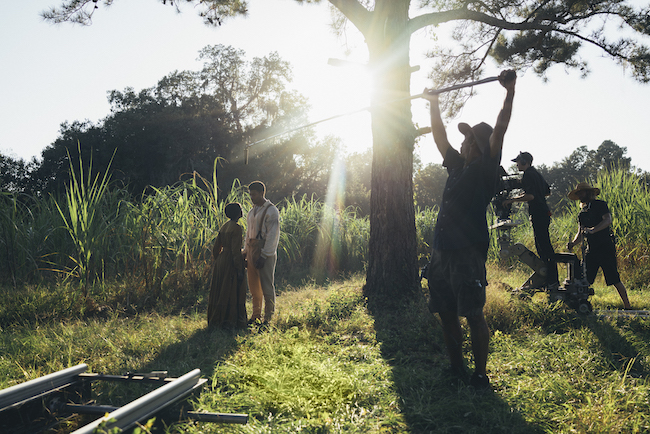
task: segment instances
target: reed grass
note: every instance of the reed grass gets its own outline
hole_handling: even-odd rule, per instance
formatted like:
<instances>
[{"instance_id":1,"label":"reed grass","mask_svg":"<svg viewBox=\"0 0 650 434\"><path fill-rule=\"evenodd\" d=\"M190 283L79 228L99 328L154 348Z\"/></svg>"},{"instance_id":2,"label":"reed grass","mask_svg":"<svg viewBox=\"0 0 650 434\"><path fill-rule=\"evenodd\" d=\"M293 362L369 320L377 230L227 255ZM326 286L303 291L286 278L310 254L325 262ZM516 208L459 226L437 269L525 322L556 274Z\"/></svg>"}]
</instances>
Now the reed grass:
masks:
<instances>
[{"instance_id":1,"label":"reed grass","mask_svg":"<svg viewBox=\"0 0 650 434\"><path fill-rule=\"evenodd\" d=\"M116 204L106 200L110 177L107 170L102 177L97 173L93 178L92 169L92 157L91 157L86 177L84 173L83 161L79 157L79 168L75 169L68 151L68 159L70 163L70 182L66 192L66 206L64 207L55 202L57 208L74 245L74 254L68 256L73 265L64 271L69 275L73 275L81 279L83 296L86 297L88 287L95 272L95 252L105 250L105 240L119 208Z\"/></svg>"},{"instance_id":2,"label":"reed grass","mask_svg":"<svg viewBox=\"0 0 650 434\"><path fill-rule=\"evenodd\" d=\"M245 210L252 207L245 187L235 180L228 197L219 197L215 170L212 181L193 174L175 185L149 191L140 198L131 197L124 189L109 184L106 176L92 175L92 168L77 167L64 199L28 197L4 193L0 197L0 281L16 286L23 283L56 282L56 274L71 276L87 291L100 291L109 286L130 284L134 291L146 291L151 298L162 298L182 285L200 287L209 274L211 246L221 225L226 221L222 208L229 202L241 202ZM278 251L277 275L279 280L290 279L295 281L324 280L363 271L367 263L369 231L369 218L358 216L354 208L336 209L304 195L300 198L290 198L278 203L281 219L281 236ZM622 170L599 174L600 195L610 204L618 237L622 271L633 287L645 287L650 280L649 254L650 214L648 193L635 174ZM417 209L418 265L423 266L428 261L438 209ZM553 215L550 229L551 239L557 251L562 251L577 229L577 208L574 202L566 213ZM516 208L512 218L522 223L512 231L512 238L535 252L534 241L525 205ZM490 261L500 261L495 231L491 232L493 239L489 253ZM516 268L524 267L511 258L506 265ZM488 222L495 220L492 211L488 208ZM102 285L92 283L98 278Z\"/></svg>"},{"instance_id":3,"label":"reed grass","mask_svg":"<svg viewBox=\"0 0 650 434\"><path fill-rule=\"evenodd\" d=\"M224 205L230 202L240 202L246 210L252 206L245 187L236 180L227 197L216 200L213 183L194 177L162 189L152 189L139 200L129 197L126 191L115 187L108 189L105 181L91 180L88 176L82 181L74 177L64 201L53 198L24 198L8 194L2 194L3 206L0 221L3 238L0 253L1 281L37 283L44 279L53 280L52 271L80 282L85 291L92 287L96 277L109 281L130 280L158 297L167 286L185 278L190 285L198 284L207 274L211 259L211 248L219 229L225 222ZM281 235L278 251L279 278L303 269L307 273L322 270L326 277L361 271L365 265L369 232L368 219L357 217L355 210L350 208L335 212L314 199L292 198L280 203ZM315 259L319 245L327 255ZM243 219L239 222L245 227L247 222Z\"/></svg>"}]
</instances>

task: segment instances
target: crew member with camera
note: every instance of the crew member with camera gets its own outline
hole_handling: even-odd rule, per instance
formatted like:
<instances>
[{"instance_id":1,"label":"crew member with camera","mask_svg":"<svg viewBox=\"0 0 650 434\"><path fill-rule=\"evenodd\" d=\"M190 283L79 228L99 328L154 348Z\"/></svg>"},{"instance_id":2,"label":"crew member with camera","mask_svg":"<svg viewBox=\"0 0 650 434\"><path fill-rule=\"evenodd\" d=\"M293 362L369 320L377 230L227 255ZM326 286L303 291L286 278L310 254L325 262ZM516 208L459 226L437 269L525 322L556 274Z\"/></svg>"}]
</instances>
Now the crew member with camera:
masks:
<instances>
[{"instance_id":1,"label":"crew member with camera","mask_svg":"<svg viewBox=\"0 0 650 434\"><path fill-rule=\"evenodd\" d=\"M521 184L524 193L517 197L505 200L502 204L507 205L516 202L527 202L530 219L532 225L537 253L546 265L546 285L548 290L553 290L559 287L558 274L554 248L550 240L549 231L551 212L546 201L546 196L550 195L550 187L539 172L532 166L533 156L528 152L520 152L518 156L511 161L516 163L518 170L523 173Z\"/></svg>"}]
</instances>

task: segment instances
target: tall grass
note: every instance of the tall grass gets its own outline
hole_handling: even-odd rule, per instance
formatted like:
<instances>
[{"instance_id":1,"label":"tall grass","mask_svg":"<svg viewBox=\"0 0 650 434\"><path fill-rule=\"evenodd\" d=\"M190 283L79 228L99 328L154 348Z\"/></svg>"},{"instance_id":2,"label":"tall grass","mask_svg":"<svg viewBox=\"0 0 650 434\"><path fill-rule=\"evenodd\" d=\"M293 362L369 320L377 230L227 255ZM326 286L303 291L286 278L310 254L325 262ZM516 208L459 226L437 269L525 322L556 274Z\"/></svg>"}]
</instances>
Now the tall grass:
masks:
<instances>
[{"instance_id":1,"label":"tall grass","mask_svg":"<svg viewBox=\"0 0 650 434\"><path fill-rule=\"evenodd\" d=\"M75 253L68 256L74 265L66 272L81 279L83 296L87 296L87 291L91 278L95 271L95 252L99 252L105 249L105 243L112 224L116 219L119 207L117 203L107 200L107 196L115 199L115 195L108 195L108 187L110 178L107 170L101 179L99 173L92 177L92 157L85 177L83 163L80 156L78 173L73 164L68 151L68 159L70 163L70 180L69 185L66 189L66 206L62 207L59 203L55 202L57 208L75 247Z\"/></svg>"},{"instance_id":2,"label":"tall grass","mask_svg":"<svg viewBox=\"0 0 650 434\"><path fill-rule=\"evenodd\" d=\"M613 215L613 230L622 242L622 248L625 252L625 256L634 261L647 257L650 252L650 193L642 180L630 172L621 169L608 172L599 172L596 185L601 189L601 198L607 202Z\"/></svg>"},{"instance_id":3,"label":"tall grass","mask_svg":"<svg viewBox=\"0 0 650 434\"><path fill-rule=\"evenodd\" d=\"M29 208L19 201L17 196L3 193L0 196L0 243L5 259L5 269L12 284L16 287L16 277L19 264L25 264L32 260L25 246L20 243L24 237L20 232L23 225L20 223L22 214L29 214Z\"/></svg>"},{"instance_id":4,"label":"tall grass","mask_svg":"<svg viewBox=\"0 0 650 434\"><path fill-rule=\"evenodd\" d=\"M181 281L199 286L206 280L211 258L211 248L219 229L226 221L224 207L227 202L241 202L245 210L252 207L246 188L236 181L228 196L217 200L213 184L195 176L171 186L152 190L140 199L131 198L125 190L85 176L84 181L73 180L67 195L61 200L54 198L21 198L16 195L4 194L0 198L3 203L0 220L3 237L0 246L0 269L5 282L39 282L53 279L52 272L78 279L84 289L97 290L102 286L93 285L94 277L101 277L100 281L131 281L154 297L159 296L166 285L173 285ZM304 197L300 199L291 198L278 204L281 221L281 237L278 252L278 269L280 277L304 270L303 275L321 268L328 277L362 270L366 261L369 227L368 218L358 218L353 208L335 211L312 198ZM315 259L319 246L328 246L328 255L325 262ZM246 227L245 217L239 223Z\"/></svg>"},{"instance_id":5,"label":"tall grass","mask_svg":"<svg viewBox=\"0 0 650 434\"><path fill-rule=\"evenodd\" d=\"M221 225L226 221L223 208L227 202L241 202L245 210L252 207L246 188L235 181L228 197L219 197L215 174L211 181L193 175L174 185L149 191L140 198L131 197L125 190L108 183L108 177L78 169L65 198L21 196L5 193L0 196L0 280L15 286L25 282L38 283L55 279L55 274L75 274L82 286L90 291L103 291L103 286L93 284L93 278L100 277L99 282L119 282L143 292L142 297L158 298L185 285L202 286L208 279L211 246ZM313 198L289 198L279 203L281 227L277 272L278 279L296 279L328 278L364 270L368 255L369 221L367 217L359 217L354 208L336 209ZM647 264L650 238L649 195L633 174L620 170L600 175L599 182L603 198L609 202L624 264L634 268L636 285L648 280L640 264ZM437 213L435 209L417 209L418 261L421 267L428 261ZM550 232L556 251L563 251L565 243L575 234L577 209L574 203L564 215L553 215ZM512 230L512 238L535 252L534 241L525 206L518 207L512 218L523 223ZM491 232L492 240L489 257L491 261L500 261L495 231ZM494 217L488 209L488 221L492 223ZM510 265L519 267L513 259Z\"/></svg>"},{"instance_id":6,"label":"tall grass","mask_svg":"<svg viewBox=\"0 0 650 434\"><path fill-rule=\"evenodd\" d=\"M439 209L437 207L421 209L418 207L416 210L415 219L418 243L418 249L417 253L418 257L418 264L421 267L428 263L433 241L433 235Z\"/></svg>"}]
</instances>

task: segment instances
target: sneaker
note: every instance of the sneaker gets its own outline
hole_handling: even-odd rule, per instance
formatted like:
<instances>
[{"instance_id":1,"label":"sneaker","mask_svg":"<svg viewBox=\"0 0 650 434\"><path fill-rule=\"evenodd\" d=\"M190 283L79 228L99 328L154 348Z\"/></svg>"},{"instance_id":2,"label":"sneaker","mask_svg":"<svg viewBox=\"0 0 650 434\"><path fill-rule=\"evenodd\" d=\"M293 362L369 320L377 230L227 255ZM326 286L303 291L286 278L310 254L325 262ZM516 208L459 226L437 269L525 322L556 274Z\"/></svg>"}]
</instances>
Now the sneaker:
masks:
<instances>
[{"instance_id":1,"label":"sneaker","mask_svg":"<svg viewBox=\"0 0 650 434\"><path fill-rule=\"evenodd\" d=\"M470 386L479 391L485 391L490 390L490 385L489 378L485 375L474 372L470 380Z\"/></svg>"}]
</instances>

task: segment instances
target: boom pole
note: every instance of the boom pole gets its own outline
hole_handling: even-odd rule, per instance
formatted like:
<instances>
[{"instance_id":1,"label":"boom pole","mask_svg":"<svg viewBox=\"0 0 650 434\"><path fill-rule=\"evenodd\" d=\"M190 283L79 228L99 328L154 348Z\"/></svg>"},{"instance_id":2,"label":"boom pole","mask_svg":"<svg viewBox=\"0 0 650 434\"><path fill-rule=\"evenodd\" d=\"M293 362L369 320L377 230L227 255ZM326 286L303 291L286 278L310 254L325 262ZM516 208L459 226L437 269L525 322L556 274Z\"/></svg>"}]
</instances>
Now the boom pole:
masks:
<instances>
[{"instance_id":1,"label":"boom pole","mask_svg":"<svg viewBox=\"0 0 650 434\"><path fill-rule=\"evenodd\" d=\"M249 148L253 146L277 137L332 120L365 111L370 111L373 106L368 106L356 110L336 115L290 129L250 143L245 146L245 164L248 164ZM439 89L431 90L427 93L435 95L451 91L482 84L497 81L500 77L494 76L475 81L458 84ZM382 104L386 104L398 102L406 100L411 100L424 97L424 93L408 96L406 97L383 102Z\"/></svg>"}]
</instances>

